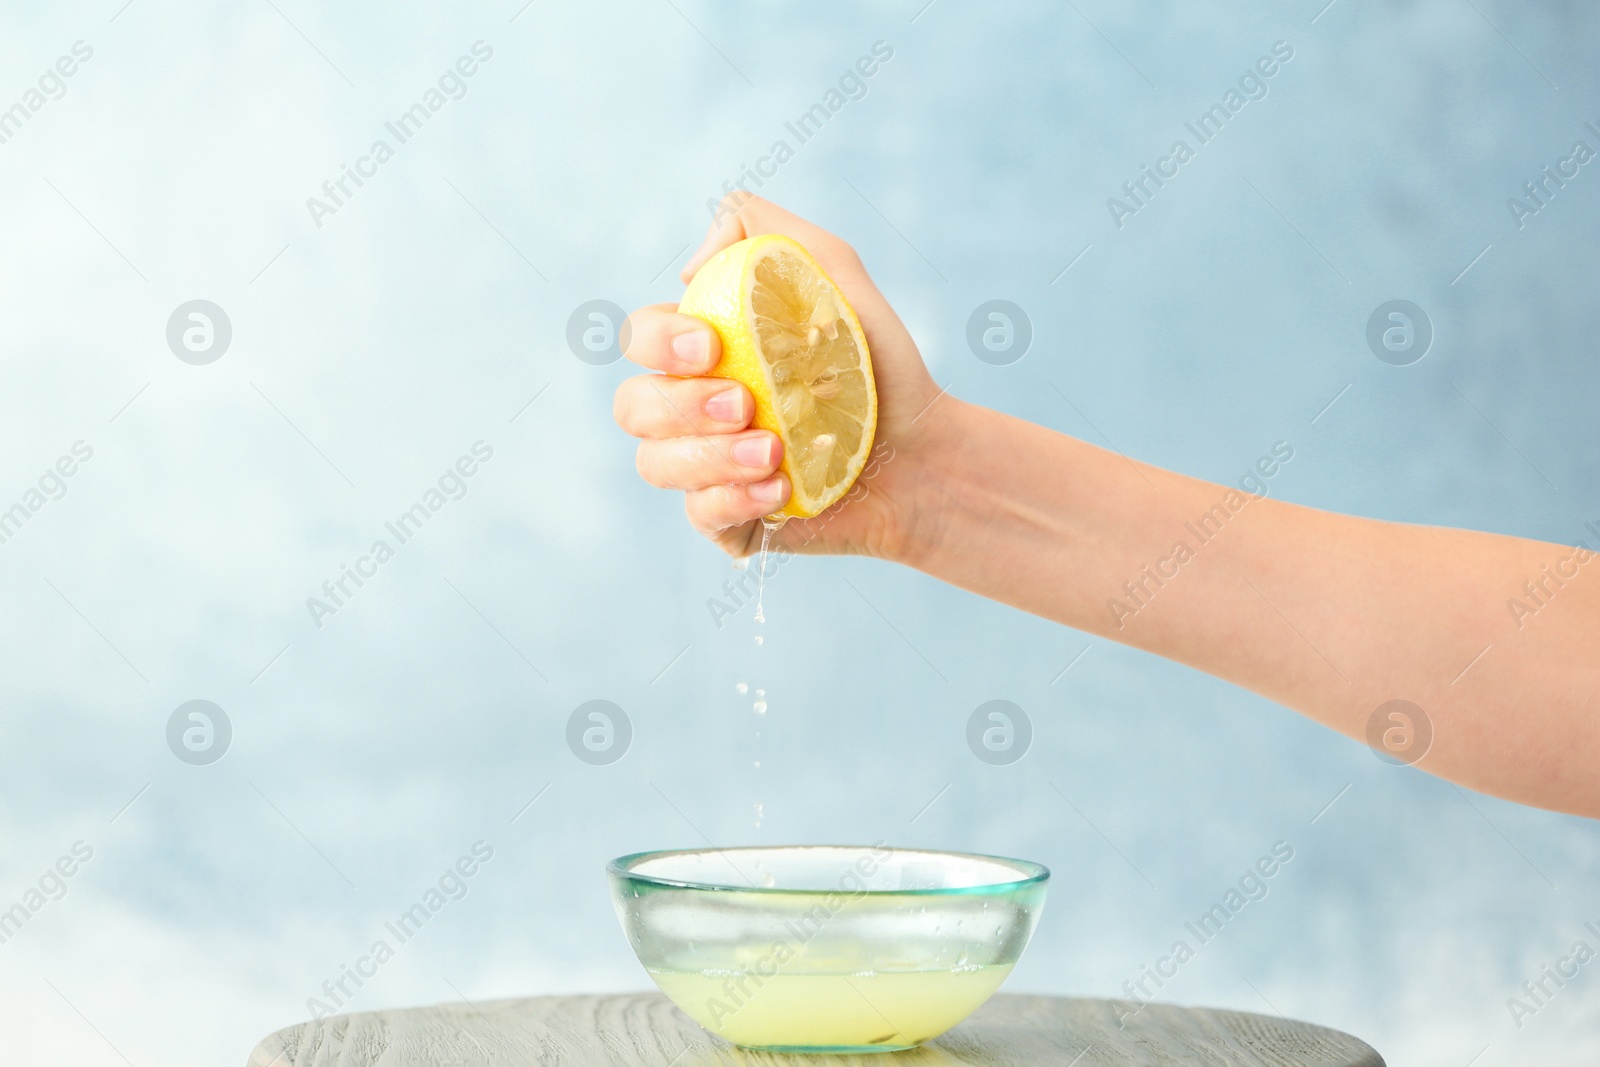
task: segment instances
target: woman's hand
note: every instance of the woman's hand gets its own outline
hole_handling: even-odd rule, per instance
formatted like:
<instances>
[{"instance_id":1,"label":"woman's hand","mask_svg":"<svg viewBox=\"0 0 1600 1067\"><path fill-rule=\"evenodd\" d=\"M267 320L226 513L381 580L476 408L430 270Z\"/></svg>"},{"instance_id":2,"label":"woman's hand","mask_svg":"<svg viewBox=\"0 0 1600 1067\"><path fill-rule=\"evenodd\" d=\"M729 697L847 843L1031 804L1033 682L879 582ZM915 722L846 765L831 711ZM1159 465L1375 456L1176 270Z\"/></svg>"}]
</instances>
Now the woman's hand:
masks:
<instances>
[{"instance_id":1,"label":"woman's hand","mask_svg":"<svg viewBox=\"0 0 1600 1067\"><path fill-rule=\"evenodd\" d=\"M625 380L615 395L614 414L619 426L640 440L636 462L642 478L658 487L685 491L687 516L694 527L733 556L747 555L759 544L760 518L781 508L791 492L786 477L778 472L784 446L775 434L750 427L755 401L742 383L705 376L721 358L718 335L703 320L678 314L673 304L644 307L631 315L626 356L645 368L661 372ZM809 520L789 520L773 539L784 550L864 554L893 559L905 559L918 489L925 486L926 455L938 438L944 409L956 404L934 384L908 331L871 280L856 253L840 239L758 197L736 194L725 203L703 244L681 272L686 283L714 253L745 238L768 233L784 234L800 242L844 292L867 337L880 402L874 453L856 486L835 506Z\"/></svg>"}]
</instances>

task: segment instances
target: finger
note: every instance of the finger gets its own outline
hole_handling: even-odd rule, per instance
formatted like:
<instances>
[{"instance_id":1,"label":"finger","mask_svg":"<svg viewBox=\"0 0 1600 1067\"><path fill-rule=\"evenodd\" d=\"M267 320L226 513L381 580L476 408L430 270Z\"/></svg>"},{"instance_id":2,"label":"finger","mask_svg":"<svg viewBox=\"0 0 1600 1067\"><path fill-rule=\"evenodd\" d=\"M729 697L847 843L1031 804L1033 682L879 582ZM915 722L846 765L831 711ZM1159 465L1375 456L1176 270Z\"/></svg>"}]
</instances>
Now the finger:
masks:
<instances>
[{"instance_id":1,"label":"finger","mask_svg":"<svg viewBox=\"0 0 1600 1067\"><path fill-rule=\"evenodd\" d=\"M705 321L691 316L677 314L675 304L661 304L641 308L629 316L625 355L634 362L646 368L684 376L703 375L715 367L721 356L720 339Z\"/></svg>"},{"instance_id":2,"label":"finger","mask_svg":"<svg viewBox=\"0 0 1600 1067\"><path fill-rule=\"evenodd\" d=\"M692 526L705 536L714 538L725 530L741 526L773 513L783 506L790 494L789 482L784 475L778 474L767 480L749 485L718 485L686 493L685 510Z\"/></svg>"},{"instance_id":3,"label":"finger","mask_svg":"<svg viewBox=\"0 0 1600 1067\"><path fill-rule=\"evenodd\" d=\"M633 437L656 439L731 434L747 427L754 412L753 397L742 384L723 378L680 378L664 375L642 375L623 381L614 395L614 417L620 427Z\"/></svg>"},{"instance_id":4,"label":"finger","mask_svg":"<svg viewBox=\"0 0 1600 1067\"><path fill-rule=\"evenodd\" d=\"M705 240L683 269L680 276L686 284L707 260L724 248L750 237L766 233L784 234L797 240L831 273L837 264L829 262L844 245L838 238L817 226L760 197L736 190L724 198L719 205Z\"/></svg>"},{"instance_id":5,"label":"finger","mask_svg":"<svg viewBox=\"0 0 1600 1067\"><path fill-rule=\"evenodd\" d=\"M647 482L660 488L696 490L719 484L744 484L765 480L777 470L782 458L782 445L777 436L763 429L733 435L688 437L641 441L636 454L637 470Z\"/></svg>"}]
</instances>

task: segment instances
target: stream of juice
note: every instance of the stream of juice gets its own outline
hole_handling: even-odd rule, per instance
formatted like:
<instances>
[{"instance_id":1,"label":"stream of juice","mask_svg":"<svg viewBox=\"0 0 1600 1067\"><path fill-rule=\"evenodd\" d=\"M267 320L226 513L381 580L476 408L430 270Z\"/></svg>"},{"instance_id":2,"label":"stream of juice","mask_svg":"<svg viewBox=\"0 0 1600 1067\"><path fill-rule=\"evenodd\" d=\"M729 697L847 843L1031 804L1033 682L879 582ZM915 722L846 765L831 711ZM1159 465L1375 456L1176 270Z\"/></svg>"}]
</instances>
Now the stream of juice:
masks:
<instances>
[{"instance_id":1,"label":"stream of juice","mask_svg":"<svg viewBox=\"0 0 1600 1067\"><path fill-rule=\"evenodd\" d=\"M902 1049L934 1038L961 1020L989 998L1013 968L1009 964L926 971L838 974L776 974L765 979L748 972L713 971L693 972L650 970L654 982L683 1010L703 1026L736 1044L771 1049Z\"/></svg>"},{"instance_id":2,"label":"stream of juice","mask_svg":"<svg viewBox=\"0 0 1600 1067\"><path fill-rule=\"evenodd\" d=\"M782 525L782 521L762 518L763 531L758 563L758 590L754 618L757 632L754 638L755 645L759 648L764 644L764 635L759 631L765 622L764 605L764 588L772 536ZM756 716L764 716L767 711L766 691L758 687L755 691L756 698L752 704L752 710ZM754 804L754 827L760 829L764 811L763 803L757 800ZM741 696L747 692L747 685L741 681L736 687ZM759 759L754 761L754 769L760 771L761 763ZM757 729L756 737L759 742L762 733Z\"/></svg>"},{"instance_id":3,"label":"stream of juice","mask_svg":"<svg viewBox=\"0 0 1600 1067\"><path fill-rule=\"evenodd\" d=\"M758 574L758 591L754 621L758 624L765 623L764 606L764 588L770 544L773 535L782 525L782 520L773 520L769 518L762 518L763 533L759 555ZM758 646L764 642L759 633L755 639Z\"/></svg>"}]
</instances>

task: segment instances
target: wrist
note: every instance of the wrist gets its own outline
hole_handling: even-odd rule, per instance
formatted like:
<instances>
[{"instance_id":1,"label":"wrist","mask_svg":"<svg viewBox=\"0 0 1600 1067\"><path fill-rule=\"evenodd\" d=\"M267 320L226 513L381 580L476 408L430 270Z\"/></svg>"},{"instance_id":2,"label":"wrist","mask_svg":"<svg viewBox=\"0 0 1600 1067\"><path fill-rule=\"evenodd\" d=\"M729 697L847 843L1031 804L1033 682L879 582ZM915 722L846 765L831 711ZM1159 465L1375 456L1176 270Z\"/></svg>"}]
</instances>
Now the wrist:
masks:
<instances>
[{"instance_id":1,"label":"wrist","mask_svg":"<svg viewBox=\"0 0 1600 1067\"><path fill-rule=\"evenodd\" d=\"M928 573L950 533L950 523L959 510L956 498L966 478L964 468L971 463L974 432L988 410L945 393L937 397L902 433L886 442L892 450L886 462L897 468L890 482L888 532L875 555Z\"/></svg>"}]
</instances>

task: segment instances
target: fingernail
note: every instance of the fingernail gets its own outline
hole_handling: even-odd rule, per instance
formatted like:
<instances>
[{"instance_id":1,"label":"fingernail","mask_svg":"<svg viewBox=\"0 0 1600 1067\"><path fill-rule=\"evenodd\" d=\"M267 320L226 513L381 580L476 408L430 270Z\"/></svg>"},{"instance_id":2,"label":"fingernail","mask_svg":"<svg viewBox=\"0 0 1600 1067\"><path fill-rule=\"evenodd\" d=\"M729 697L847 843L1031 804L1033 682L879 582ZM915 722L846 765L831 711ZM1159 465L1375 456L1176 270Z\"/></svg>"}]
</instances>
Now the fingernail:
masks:
<instances>
[{"instance_id":1,"label":"fingernail","mask_svg":"<svg viewBox=\"0 0 1600 1067\"><path fill-rule=\"evenodd\" d=\"M783 479L779 476L774 476L768 480L750 485L749 490L751 497L759 503L770 504L776 504L781 501L784 495Z\"/></svg>"},{"instance_id":2,"label":"fingernail","mask_svg":"<svg viewBox=\"0 0 1600 1067\"><path fill-rule=\"evenodd\" d=\"M742 400L739 389L734 387L715 394L705 402L705 413L715 421L726 423L738 423L742 414Z\"/></svg>"},{"instance_id":3,"label":"fingernail","mask_svg":"<svg viewBox=\"0 0 1600 1067\"><path fill-rule=\"evenodd\" d=\"M705 368L708 361L709 351L709 337L707 331L700 329L694 329L673 337L670 346L674 357L687 368L697 370Z\"/></svg>"},{"instance_id":4,"label":"fingernail","mask_svg":"<svg viewBox=\"0 0 1600 1067\"><path fill-rule=\"evenodd\" d=\"M734 443L731 449L732 458L740 465L748 467L763 467L769 465L772 459L772 439L764 435L760 437L746 438Z\"/></svg>"}]
</instances>

